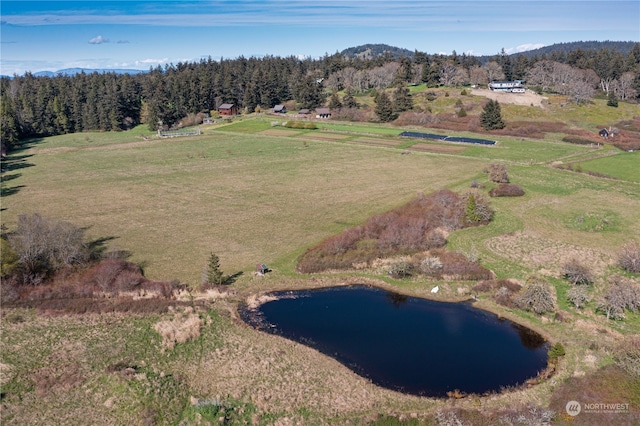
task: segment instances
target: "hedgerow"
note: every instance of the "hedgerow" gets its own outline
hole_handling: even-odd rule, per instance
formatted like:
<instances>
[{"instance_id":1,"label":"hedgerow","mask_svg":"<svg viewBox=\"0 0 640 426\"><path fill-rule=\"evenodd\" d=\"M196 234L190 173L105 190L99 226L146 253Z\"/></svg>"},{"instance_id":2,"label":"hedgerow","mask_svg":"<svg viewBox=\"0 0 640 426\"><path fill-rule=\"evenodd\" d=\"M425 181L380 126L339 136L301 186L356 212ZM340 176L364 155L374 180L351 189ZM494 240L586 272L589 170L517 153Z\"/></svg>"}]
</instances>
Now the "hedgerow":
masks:
<instances>
[{"instance_id":1,"label":"hedgerow","mask_svg":"<svg viewBox=\"0 0 640 426\"><path fill-rule=\"evenodd\" d=\"M298 260L297 271L305 273L311 273L335 269L350 269L354 263L368 263L375 259L423 252L444 247L446 241L445 236L447 232L465 227L488 223L491 219L493 212L484 198L478 194L468 194L460 195L449 190L440 190L428 196L423 195L394 210L371 217L362 225L350 228L337 235L328 238L318 245L307 250ZM445 275L486 276L486 272L467 266L460 268L449 266L440 258L443 264L438 273ZM419 262L414 265L416 270L422 270ZM468 211L473 208L473 215Z\"/></svg>"}]
</instances>

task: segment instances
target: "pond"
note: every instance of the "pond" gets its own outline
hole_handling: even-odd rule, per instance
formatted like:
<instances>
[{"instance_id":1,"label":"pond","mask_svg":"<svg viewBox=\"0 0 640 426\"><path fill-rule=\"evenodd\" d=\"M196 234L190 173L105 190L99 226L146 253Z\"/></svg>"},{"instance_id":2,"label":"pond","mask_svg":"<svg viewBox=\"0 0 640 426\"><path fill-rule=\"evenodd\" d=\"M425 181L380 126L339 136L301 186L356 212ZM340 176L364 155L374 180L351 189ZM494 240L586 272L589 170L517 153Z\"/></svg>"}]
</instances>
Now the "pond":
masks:
<instances>
[{"instance_id":1,"label":"pond","mask_svg":"<svg viewBox=\"0 0 640 426\"><path fill-rule=\"evenodd\" d=\"M449 391L459 390L464 393L482 394L521 384L546 367L548 345L540 335L524 327L485 311L473 308L469 302L453 303L441 302L406 296L380 289L366 286L343 286L314 290L290 291L271 293L277 299L262 304L255 310L241 309L241 317L255 328L302 343L336 359L358 374L369 379L376 385L410 394L437 397L446 396Z\"/></svg>"}]
</instances>

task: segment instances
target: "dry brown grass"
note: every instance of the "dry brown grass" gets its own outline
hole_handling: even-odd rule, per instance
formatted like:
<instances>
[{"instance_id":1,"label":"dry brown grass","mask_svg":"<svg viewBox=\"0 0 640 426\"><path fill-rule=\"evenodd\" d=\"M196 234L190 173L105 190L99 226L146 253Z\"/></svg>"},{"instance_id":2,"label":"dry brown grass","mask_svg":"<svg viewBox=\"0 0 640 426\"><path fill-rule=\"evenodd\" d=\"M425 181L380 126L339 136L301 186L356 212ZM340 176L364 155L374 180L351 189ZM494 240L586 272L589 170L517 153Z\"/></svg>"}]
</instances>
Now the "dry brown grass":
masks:
<instances>
[{"instance_id":1,"label":"dry brown grass","mask_svg":"<svg viewBox=\"0 0 640 426\"><path fill-rule=\"evenodd\" d=\"M467 149L467 147L454 145L443 145L423 143L419 143L412 145L409 149L418 151L438 153L451 154L455 154L460 153Z\"/></svg>"},{"instance_id":2,"label":"dry brown grass","mask_svg":"<svg viewBox=\"0 0 640 426\"><path fill-rule=\"evenodd\" d=\"M322 141L337 141L345 139L352 137L349 135L329 133L309 133L304 135L304 138L307 139Z\"/></svg>"},{"instance_id":3,"label":"dry brown grass","mask_svg":"<svg viewBox=\"0 0 640 426\"><path fill-rule=\"evenodd\" d=\"M287 137L291 136L291 137L299 135L300 133L299 131L280 129L270 129L259 132L258 134L279 137Z\"/></svg>"},{"instance_id":4,"label":"dry brown grass","mask_svg":"<svg viewBox=\"0 0 640 426\"><path fill-rule=\"evenodd\" d=\"M366 137L360 137L353 140L354 143L360 143L368 145L381 146L385 146L394 147L399 145L403 142L397 140L391 139L382 139Z\"/></svg>"},{"instance_id":5,"label":"dry brown grass","mask_svg":"<svg viewBox=\"0 0 640 426\"><path fill-rule=\"evenodd\" d=\"M491 99L496 100L501 103L529 106L542 107L545 105L547 98L543 96L539 95L529 89L524 93L509 93L492 91L488 89L472 89L471 92L472 95L482 96Z\"/></svg>"},{"instance_id":6,"label":"dry brown grass","mask_svg":"<svg viewBox=\"0 0 640 426\"><path fill-rule=\"evenodd\" d=\"M563 276L562 266L571 259L578 258L590 266L595 275L602 275L608 266L614 264L614 260L607 254L597 250L573 245L557 240L552 240L527 232L517 232L510 234L498 236L485 241L485 246L491 251L515 262L522 262L543 274L559 278Z\"/></svg>"},{"instance_id":7,"label":"dry brown grass","mask_svg":"<svg viewBox=\"0 0 640 426\"><path fill-rule=\"evenodd\" d=\"M176 344L185 343L197 339L200 335L201 328L204 324L202 319L190 308L186 308L182 311L177 313L171 320L164 320L159 322L154 325L154 329L162 336L162 343L163 347L170 349L174 348Z\"/></svg>"}]
</instances>

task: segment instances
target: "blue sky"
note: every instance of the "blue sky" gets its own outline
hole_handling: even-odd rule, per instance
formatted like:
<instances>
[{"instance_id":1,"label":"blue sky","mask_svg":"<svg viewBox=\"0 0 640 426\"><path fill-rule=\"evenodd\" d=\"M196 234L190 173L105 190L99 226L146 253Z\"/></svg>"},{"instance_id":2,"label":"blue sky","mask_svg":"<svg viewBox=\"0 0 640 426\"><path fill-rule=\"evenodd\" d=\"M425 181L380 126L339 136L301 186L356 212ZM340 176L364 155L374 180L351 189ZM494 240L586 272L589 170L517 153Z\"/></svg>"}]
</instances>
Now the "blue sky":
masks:
<instances>
[{"instance_id":1,"label":"blue sky","mask_svg":"<svg viewBox=\"0 0 640 426\"><path fill-rule=\"evenodd\" d=\"M74 67L147 69L164 64L199 60L210 56L214 59L269 55L280 56L309 56L314 58L366 43L381 43L429 53L468 53L476 55L494 55L503 48L510 53L556 43L586 40L640 41L640 1L533 1L513 0L507 1L341 0L310 0L112 1L2 1L0 16L0 74L9 75Z\"/></svg>"}]
</instances>

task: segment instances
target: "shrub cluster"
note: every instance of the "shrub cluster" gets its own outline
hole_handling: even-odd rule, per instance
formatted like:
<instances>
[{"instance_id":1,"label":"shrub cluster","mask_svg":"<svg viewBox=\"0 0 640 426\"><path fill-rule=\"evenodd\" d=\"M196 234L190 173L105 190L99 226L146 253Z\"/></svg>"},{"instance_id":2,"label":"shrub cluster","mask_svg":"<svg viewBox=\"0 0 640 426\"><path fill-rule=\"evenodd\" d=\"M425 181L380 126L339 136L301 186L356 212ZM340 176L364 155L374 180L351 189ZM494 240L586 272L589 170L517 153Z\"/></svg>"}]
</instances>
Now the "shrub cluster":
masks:
<instances>
[{"instance_id":1,"label":"shrub cluster","mask_svg":"<svg viewBox=\"0 0 640 426\"><path fill-rule=\"evenodd\" d=\"M586 305L591 299L588 290L586 286L575 286L567 291L567 300L577 308L580 309L586 306Z\"/></svg>"},{"instance_id":2,"label":"shrub cluster","mask_svg":"<svg viewBox=\"0 0 640 426\"><path fill-rule=\"evenodd\" d=\"M589 267L585 265L577 259L574 258L563 264L561 268L563 276L569 280L573 285L580 284L588 284L593 283L594 279L593 273Z\"/></svg>"},{"instance_id":3,"label":"shrub cluster","mask_svg":"<svg viewBox=\"0 0 640 426\"><path fill-rule=\"evenodd\" d=\"M640 244L636 242L630 242L623 246L622 250L619 254L618 261L619 265L625 270L629 272L636 273L640 273Z\"/></svg>"},{"instance_id":4,"label":"shrub cluster","mask_svg":"<svg viewBox=\"0 0 640 426\"><path fill-rule=\"evenodd\" d=\"M502 183L497 186L489 191L489 195L492 197L516 197L523 196L525 193L523 189L517 185L513 184Z\"/></svg>"},{"instance_id":5,"label":"shrub cluster","mask_svg":"<svg viewBox=\"0 0 640 426\"><path fill-rule=\"evenodd\" d=\"M506 165L497 163L492 163L484 170L489 176L489 180L495 183L509 183L509 177L507 171Z\"/></svg>"},{"instance_id":6,"label":"shrub cluster","mask_svg":"<svg viewBox=\"0 0 640 426\"><path fill-rule=\"evenodd\" d=\"M521 285L514 281L506 279L501 280L485 280L480 282L473 287L472 290L479 293L492 293L492 297L495 302L503 306L510 307L508 308L514 307L514 297L518 294L521 289Z\"/></svg>"},{"instance_id":7,"label":"shrub cluster","mask_svg":"<svg viewBox=\"0 0 640 426\"><path fill-rule=\"evenodd\" d=\"M7 234L7 240L11 249L17 257L17 262L12 270L16 278L24 284L41 285L55 273L66 268L87 265L92 258L92 247L85 239L85 230L67 222L44 217L38 214L18 216L17 231Z\"/></svg>"},{"instance_id":8,"label":"shrub cluster","mask_svg":"<svg viewBox=\"0 0 640 426\"><path fill-rule=\"evenodd\" d=\"M640 285L636 284L631 280L619 275L615 275L610 278L608 287L604 294L600 299L597 304L596 310L606 315L607 319L621 320L625 318L625 310L635 311L640 309Z\"/></svg>"},{"instance_id":9,"label":"shrub cluster","mask_svg":"<svg viewBox=\"0 0 640 426\"><path fill-rule=\"evenodd\" d=\"M568 135L564 137L563 137L562 141L574 144L589 145L591 145L595 143L601 143L601 141L599 140L595 140L584 137L572 135Z\"/></svg>"},{"instance_id":10,"label":"shrub cluster","mask_svg":"<svg viewBox=\"0 0 640 426\"><path fill-rule=\"evenodd\" d=\"M487 201L479 195L474 198L475 210L477 214L476 220L472 222L466 218L465 213L469 196L463 196L448 190L441 190L429 196L420 196L414 200L394 210L371 217L363 225L350 228L338 235L328 238L318 245L308 250L298 260L297 270L306 274L331 269L348 269L355 263L369 262L376 258L415 253L441 247L445 244L444 230L453 230L490 221L492 213Z\"/></svg>"},{"instance_id":11,"label":"shrub cluster","mask_svg":"<svg viewBox=\"0 0 640 426\"><path fill-rule=\"evenodd\" d=\"M527 279L527 284L520 292L514 300L515 305L521 309L532 311L538 314L542 314L546 312L552 312L555 308L555 301L554 292L549 284L543 279L540 277L534 276Z\"/></svg>"}]
</instances>

